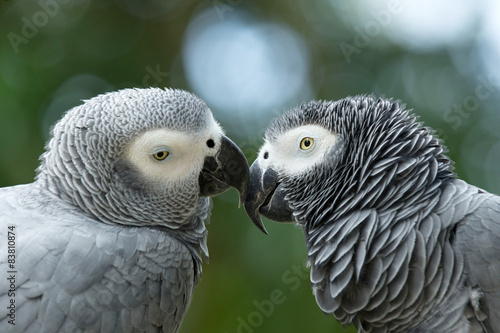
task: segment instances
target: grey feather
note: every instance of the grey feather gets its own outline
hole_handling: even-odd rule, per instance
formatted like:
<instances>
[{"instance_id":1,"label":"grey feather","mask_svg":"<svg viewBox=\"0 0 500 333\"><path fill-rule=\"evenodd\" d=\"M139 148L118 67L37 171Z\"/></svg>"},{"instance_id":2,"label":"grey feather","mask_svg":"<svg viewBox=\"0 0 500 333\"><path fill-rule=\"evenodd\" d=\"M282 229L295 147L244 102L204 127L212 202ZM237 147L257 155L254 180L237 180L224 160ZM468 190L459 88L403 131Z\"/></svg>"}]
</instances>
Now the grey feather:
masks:
<instances>
[{"instance_id":1,"label":"grey feather","mask_svg":"<svg viewBox=\"0 0 500 333\"><path fill-rule=\"evenodd\" d=\"M288 131L304 125L319 125L338 137L322 160L303 172L291 174L281 170L276 181L297 223L304 228L311 268L311 283L320 309L335 316L343 324L354 323L359 332L500 332L500 197L486 192L456 178L450 160L444 155L446 149L431 129L423 126L401 103L371 96L359 96L334 102L313 101L292 109L277 118L266 131L266 144L271 146ZM273 167L273 157L270 153L264 162L260 156L254 165Z\"/></svg>"},{"instance_id":2,"label":"grey feather","mask_svg":"<svg viewBox=\"0 0 500 333\"><path fill-rule=\"evenodd\" d=\"M205 156L200 156L200 168L165 189L150 184L124 158L125 150L133 139L146 131L163 128L195 135L206 132L213 140L222 140L222 132L208 132L215 124L209 109L202 100L184 91L153 89L128 89L96 97L67 112L53 129L34 183L0 189L0 247L7 249L7 231L10 226L16 235L16 260L13 268L16 280L15 296L9 295L10 281L0 279L0 299L5 306L12 299L16 301L15 326L5 311L0 312L0 332L177 332L191 300L194 288L200 276L203 255L207 256L205 221L210 213L210 198L201 197L198 182ZM7 257L1 256L0 265L6 271Z\"/></svg>"}]
</instances>

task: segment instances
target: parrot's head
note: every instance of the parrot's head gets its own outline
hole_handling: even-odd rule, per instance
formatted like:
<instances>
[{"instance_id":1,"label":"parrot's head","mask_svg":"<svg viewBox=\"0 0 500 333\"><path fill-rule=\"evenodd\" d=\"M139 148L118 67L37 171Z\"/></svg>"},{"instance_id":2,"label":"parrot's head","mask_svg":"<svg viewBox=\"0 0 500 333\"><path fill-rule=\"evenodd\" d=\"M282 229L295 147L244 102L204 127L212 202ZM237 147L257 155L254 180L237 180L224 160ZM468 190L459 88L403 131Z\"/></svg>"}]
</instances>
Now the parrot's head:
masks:
<instances>
[{"instance_id":1,"label":"parrot's head","mask_svg":"<svg viewBox=\"0 0 500 333\"><path fill-rule=\"evenodd\" d=\"M411 190L416 191L434 182L437 177L452 176L449 159L442 154L444 148L430 129L423 126L399 103L392 100L363 95L336 101L312 101L291 109L278 117L267 129L264 143L250 169L250 191L245 203L245 208L251 220L263 228L260 215L279 222L297 222L309 229L324 219L339 216L346 212L367 207L375 207L383 205L393 185L410 174L416 174Z\"/></svg>"},{"instance_id":2,"label":"parrot's head","mask_svg":"<svg viewBox=\"0 0 500 333\"><path fill-rule=\"evenodd\" d=\"M234 186L240 193L240 202L246 197L249 186L249 175L248 164L242 152L224 133L207 106L201 99L186 91L166 89L151 88L147 89L126 89L98 96L68 111L52 130L52 137L47 145L37 177L46 181L53 192L79 206L85 211L106 222L136 225L162 225L176 230L188 222L190 217L206 209L209 203L208 197L221 193Z\"/></svg>"}]
</instances>

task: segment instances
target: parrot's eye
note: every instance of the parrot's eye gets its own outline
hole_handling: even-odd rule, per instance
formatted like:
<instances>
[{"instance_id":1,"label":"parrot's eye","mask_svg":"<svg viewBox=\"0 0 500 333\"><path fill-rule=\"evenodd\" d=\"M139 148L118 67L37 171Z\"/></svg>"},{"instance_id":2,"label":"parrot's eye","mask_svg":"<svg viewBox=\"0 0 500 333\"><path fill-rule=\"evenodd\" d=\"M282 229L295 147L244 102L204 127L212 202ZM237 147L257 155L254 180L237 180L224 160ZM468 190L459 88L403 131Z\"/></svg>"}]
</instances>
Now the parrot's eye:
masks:
<instances>
[{"instance_id":1,"label":"parrot's eye","mask_svg":"<svg viewBox=\"0 0 500 333\"><path fill-rule=\"evenodd\" d=\"M314 142L314 139L310 137L305 137L301 140L300 144L300 148L303 150L307 150L311 148Z\"/></svg>"},{"instance_id":2,"label":"parrot's eye","mask_svg":"<svg viewBox=\"0 0 500 333\"><path fill-rule=\"evenodd\" d=\"M169 154L169 152L167 151L160 151L155 153L154 152L153 156L156 160L161 161L166 159Z\"/></svg>"},{"instance_id":3,"label":"parrot's eye","mask_svg":"<svg viewBox=\"0 0 500 333\"><path fill-rule=\"evenodd\" d=\"M213 148L215 145L215 143L213 139L208 139L206 143L209 148Z\"/></svg>"}]
</instances>

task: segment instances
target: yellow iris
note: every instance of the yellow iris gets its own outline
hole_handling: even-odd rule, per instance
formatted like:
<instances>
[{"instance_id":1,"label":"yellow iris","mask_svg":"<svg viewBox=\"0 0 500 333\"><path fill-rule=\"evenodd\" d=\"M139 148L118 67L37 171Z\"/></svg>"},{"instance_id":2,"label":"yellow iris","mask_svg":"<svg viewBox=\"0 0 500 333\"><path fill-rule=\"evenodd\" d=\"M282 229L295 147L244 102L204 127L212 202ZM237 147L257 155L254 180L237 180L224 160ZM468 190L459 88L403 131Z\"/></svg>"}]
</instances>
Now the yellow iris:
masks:
<instances>
[{"instance_id":1,"label":"yellow iris","mask_svg":"<svg viewBox=\"0 0 500 333\"><path fill-rule=\"evenodd\" d=\"M154 152L153 156L156 160L161 161L166 159L169 154L169 152L167 151L160 151L155 153Z\"/></svg>"},{"instance_id":2,"label":"yellow iris","mask_svg":"<svg viewBox=\"0 0 500 333\"><path fill-rule=\"evenodd\" d=\"M300 144L300 148L303 150L307 150L311 148L314 142L314 139L310 137L305 137L301 140Z\"/></svg>"}]
</instances>

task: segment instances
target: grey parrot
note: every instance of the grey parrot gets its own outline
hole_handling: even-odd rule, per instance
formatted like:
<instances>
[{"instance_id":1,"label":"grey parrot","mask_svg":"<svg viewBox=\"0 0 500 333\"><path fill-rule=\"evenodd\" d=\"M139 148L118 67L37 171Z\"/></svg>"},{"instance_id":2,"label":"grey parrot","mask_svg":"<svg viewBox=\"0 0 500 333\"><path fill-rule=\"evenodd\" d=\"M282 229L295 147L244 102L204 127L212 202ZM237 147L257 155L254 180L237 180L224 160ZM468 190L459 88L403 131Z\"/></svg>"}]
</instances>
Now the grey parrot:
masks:
<instances>
[{"instance_id":1,"label":"grey parrot","mask_svg":"<svg viewBox=\"0 0 500 333\"><path fill-rule=\"evenodd\" d=\"M202 270L202 257L207 255L205 220L209 217L212 196L234 187L240 192L240 203L248 194L249 180L248 164L240 149L226 137L204 101L183 90L151 89L126 89L97 96L68 111L52 130L34 182L0 189L0 238L2 277L0 281L0 332L177 332L184 317Z\"/></svg>"},{"instance_id":2,"label":"grey parrot","mask_svg":"<svg viewBox=\"0 0 500 333\"><path fill-rule=\"evenodd\" d=\"M362 95L337 101L312 101L291 109L280 116L268 127L263 145L256 160L250 168L250 191L244 206L251 219L262 227L261 215L279 222L295 222L304 229L311 283L318 307L344 325L353 323L358 332L500 332L500 197L468 184L456 177L444 146L431 129L416 121L417 117L398 101Z\"/></svg>"}]
</instances>

